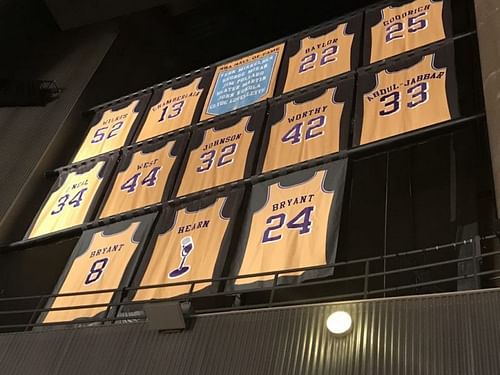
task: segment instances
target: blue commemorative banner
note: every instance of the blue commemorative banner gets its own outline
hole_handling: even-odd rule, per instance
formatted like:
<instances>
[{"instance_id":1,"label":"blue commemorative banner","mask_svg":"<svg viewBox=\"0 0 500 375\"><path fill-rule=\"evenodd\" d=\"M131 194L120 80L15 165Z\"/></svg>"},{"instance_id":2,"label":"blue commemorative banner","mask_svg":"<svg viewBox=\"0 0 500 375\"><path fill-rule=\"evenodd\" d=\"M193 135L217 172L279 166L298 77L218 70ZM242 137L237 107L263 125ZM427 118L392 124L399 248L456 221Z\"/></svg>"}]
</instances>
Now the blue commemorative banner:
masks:
<instances>
[{"instance_id":1,"label":"blue commemorative banner","mask_svg":"<svg viewBox=\"0 0 500 375\"><path fill-rule=\"evenodd\" d=\"M218 66L204 108L201 118L203 120L242 108L264 100L273 96L278 72L282 57L284 45L283 43L272 47L224 64Z\"/></svg>"}]
</instances>

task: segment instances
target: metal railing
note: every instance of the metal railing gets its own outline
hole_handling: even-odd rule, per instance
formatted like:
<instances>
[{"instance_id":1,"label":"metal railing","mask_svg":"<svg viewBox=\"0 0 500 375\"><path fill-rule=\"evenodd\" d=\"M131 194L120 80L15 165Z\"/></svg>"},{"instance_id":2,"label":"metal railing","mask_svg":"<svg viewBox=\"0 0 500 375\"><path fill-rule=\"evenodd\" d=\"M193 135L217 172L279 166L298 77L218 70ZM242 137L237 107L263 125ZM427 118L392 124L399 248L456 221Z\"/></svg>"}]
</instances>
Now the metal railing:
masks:
<instances>
[{"instance_id":1,"label":"metal railing","mask_svg":"<svg viewBox=\"0 0 500 375\"><path fill-rule=\"evenodd\" d=\"M93 291L4 298L0 298L0 322L5 321L5 317L14 317L23 314L30 314L23 323L9 324L0 324L0 331L10 331L29 330L35 327L65 325L84 325L111 322L141 321L145 319L144 315L131 317L130 313L123 313L119 310L141 311L141 304L165 301L181 301L191 303L194 313L199 314L270 307L394 296L411 295L425 293L480 289L482 279L488 277L493 279L500 274L500 263L495 267L481 267L484 261L500 256L500 246L482 246L489 241L494 241L494 245L499 245L495 234L483 237L476 237L462 241L420 249L374 257L336 262L332 264L242 275L199 280ZM89 309L91 308L103 308L106 318L89 318L84 321L66 321L47 323L39 322L40 313ZM69 297L106 294L112 293L117 302L58 307L45 307L48 301L57 297ZM149 300L134 301L126 297L137 290L169 288L189 285L189 293L177 297ZM294 273L303 273L308 271L330 271L331 276L300 282L282 283L282 277ZM267 277L269 286L227 290L227 285L238 280ZM208 292L195 292L196 285L208 283L215 287L216 291ZM29 308L1 309L6 303L37 305ZM416 276L421 272L436 274L420 282ZM409 275L416 282L405 282L404 277ZM460 265L467 265L466 271L459 271ZM388 261L401 263L389 267ZM459 287L458 283L468 281L465 286ZM468 250L466 256L460 255L464 249ZM436 258L426 262L425 257ZM314 296L304 297L305 292ZM397 281L386 281L392 277ZM246 297L253 296L253 301Z\"/></svg>"}]
</instances>

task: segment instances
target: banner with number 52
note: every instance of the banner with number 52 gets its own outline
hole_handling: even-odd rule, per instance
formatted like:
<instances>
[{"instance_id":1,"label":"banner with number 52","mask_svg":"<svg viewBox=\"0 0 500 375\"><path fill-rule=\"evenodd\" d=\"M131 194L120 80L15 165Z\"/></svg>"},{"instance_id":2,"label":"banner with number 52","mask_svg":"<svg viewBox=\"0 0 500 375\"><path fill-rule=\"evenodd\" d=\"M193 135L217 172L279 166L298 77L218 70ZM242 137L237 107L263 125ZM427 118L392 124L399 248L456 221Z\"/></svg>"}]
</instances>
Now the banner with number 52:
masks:
<instances>
[{"instance_id":1,"label":"banner with number 52","mask_svg":"<svg viewBox=\"0 0 500 375\"><path fill-rule=\"evenodd\" d=\"M75 163L105 153L116 150L130 143L135 131L141 120L151 96L151 92L148 92L114 104L104 105L95 109L95 114L91 122L89 130L86 137L82 143L72 162Z\"/></svg>"},{"instance_id":2,"label":"banner with number 52","mask_svg":"<svg viewBox=\"0 0 500 375\"><path fill-rule=\"evenodd\" d=\"M253 185L232 268L232 276L240 276L268 272L284 271L278 279L278 284L297 282L332 275L333 267L316 270L285 272L286 270L331 264L335 261L347 164L348 160L344 159L276 178ZM232 290L272 286L274 275L270 275L239 278L227 287Z\"/></svg>"}]
</instances>

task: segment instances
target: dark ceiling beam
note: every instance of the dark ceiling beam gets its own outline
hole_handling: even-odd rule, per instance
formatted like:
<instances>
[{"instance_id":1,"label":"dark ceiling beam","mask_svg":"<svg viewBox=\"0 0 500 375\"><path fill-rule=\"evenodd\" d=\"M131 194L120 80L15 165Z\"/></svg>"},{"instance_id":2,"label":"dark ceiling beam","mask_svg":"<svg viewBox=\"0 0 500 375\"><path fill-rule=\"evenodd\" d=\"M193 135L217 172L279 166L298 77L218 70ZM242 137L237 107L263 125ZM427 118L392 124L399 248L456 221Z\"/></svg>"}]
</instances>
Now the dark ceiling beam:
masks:
<instances>
[{"instance_id":1,"label":"dark ceiling beam","mask_svg":"<svg viewBox=\"0 0 500 375\"><path fill-rule=\"evenodd\" d=\"M174 15L182 13L207 0L143 0L139 1L135 0L108 0L104 1L98 0L44 0L62 30L65 30L81 26L95 23L122 16L136 12L160 6L168 6L170 12Z\"/></svg>"}]
</instances>

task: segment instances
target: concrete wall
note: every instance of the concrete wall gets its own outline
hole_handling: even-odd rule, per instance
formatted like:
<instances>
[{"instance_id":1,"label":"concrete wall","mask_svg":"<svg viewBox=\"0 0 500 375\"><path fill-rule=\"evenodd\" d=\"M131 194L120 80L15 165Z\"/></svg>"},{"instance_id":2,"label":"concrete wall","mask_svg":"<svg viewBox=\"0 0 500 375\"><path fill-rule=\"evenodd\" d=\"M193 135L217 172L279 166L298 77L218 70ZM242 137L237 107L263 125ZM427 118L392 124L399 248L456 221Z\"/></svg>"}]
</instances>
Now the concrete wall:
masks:
<instances>
[{"instance_id":1,"label":"concrete wall","mask_svg":"<svg viewBox=\"0 0 500 375\"><path fill-rule=\"evenodd\" d=\"M500 213L500 6L497 0L475 0L477 28L480 51L482 74L488 126L494 181L495 181L497 213Z\"/></svg>"},{"instance_id":2,"label":"concrete wall","mask_svg":"<svg viewBox=\"0 0 500 375\"><path fill-rule=\"evenodd\" d=\"M116 36L117 32L112 26L102 25L94 28L63 33L58 33L33 46L26 45L24 51L14 58L18 65L15 71L18 76L40 79L55 80L63 90L61 97L44 107L16 107L0 108L0 133L4 141L0 142L0 190L2 194L0 201L0 243L21 239L28 223L34 216L38 208L34 202L40 202L53 182L45 177L44 172L60 163L58 150L66 148L67 139L71 139L73 132L78 137L85 124L82 118L82 113L86 108L77 104L88 83L107 52Z\"/></svg>"}]
</instances>

